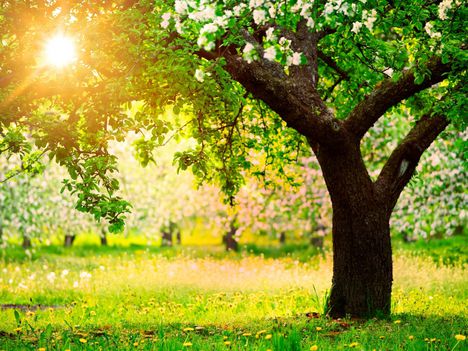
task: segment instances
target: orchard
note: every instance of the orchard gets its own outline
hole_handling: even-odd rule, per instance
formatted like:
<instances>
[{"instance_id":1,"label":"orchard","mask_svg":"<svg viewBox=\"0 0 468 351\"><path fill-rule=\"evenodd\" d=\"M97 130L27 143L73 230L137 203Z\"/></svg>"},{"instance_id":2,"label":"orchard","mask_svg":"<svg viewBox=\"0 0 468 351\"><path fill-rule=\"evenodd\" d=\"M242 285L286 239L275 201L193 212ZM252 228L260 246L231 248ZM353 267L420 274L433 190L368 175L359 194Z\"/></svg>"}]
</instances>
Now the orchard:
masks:
<instances>
[{"instance_id":1,"label":"orchard","mask_svg":"<svg viewBox=\"0 0 468 351\"><path fill-rule=\"evenodd\" d=\"M53 261L65 260L73 271L73 257L100 238L103 247L93 249L121 260L109 274L128 269L130 291L134 265L149 266L143 278L152 286L151 266L162 264L175 285L166 289L203 289L206 264L221 272L233 262L260 254L263 269L284 263L278 274L293 274L289 279L269 276L264 293L283 294L287 286L308 289L307 304L296 290L293 304L278 312L259 309L273 318L292 318L294 314L329 318L330 326L343 320L392 319L395 313L415 313L398 308L399 294L414 287L401 281L413 279L397 271L403 257L430 256L445 267L424 266L426 271L452 269L454 277L466 274L466 142L467 104L466 3L457 0L427 1L332 0L328 1L207 1L203 0L39 1L11 0L0 3L0 237L4 264L10 265L22 244L29 270L56 246L60 253ZM297 332L298 346L283 346L280 329L269 335L274 345L252 344L251 349L316 349L321 325L314 345L299 324L289 321L291 344ZM205 284L221 293L239 289L237 273L265 271L242 263L227 274L225 286ZM463 295L464 275L446 290L454 300ZM174 344L158 344L165 349L198 346L176 335ZM443 344L452 349L461 347L467 330L457 329L455 341ZM8 287L0 296L2 306L24 306L23 302L12 302ZM319 270L327 283L313 283L309 264ZM59 290L57 305L72 303L66 290ZM97 281L81 284L77 279L78 288L100 290ZM174 303L189 307L198 304L175 296ZM17 328L31 323L15 312ZM71 342L75 346L86 347L85 337ZM341 324L340 335L356 336ZM191 269L204 275L190 282ZM163 301L166 297L163 283L157 290ZM176 279L188 273L188 286ZM463 315L463 311L445 310L447 315ZM396 347L412 349L399 338ZM361 342L350 340L346 347L357 347ZM238 314L226 323L233 329ZM60 334L60 320L51 328ZM18 273L21 287L29 285ZM320 312L308 312L308 303ZM229 341L221 347L239 347ZM0 282L16 281L5 276ZM424 288L433 294L431 283ZM202 314L196 323L205 324Z\"/></svg>"}]
</instances>

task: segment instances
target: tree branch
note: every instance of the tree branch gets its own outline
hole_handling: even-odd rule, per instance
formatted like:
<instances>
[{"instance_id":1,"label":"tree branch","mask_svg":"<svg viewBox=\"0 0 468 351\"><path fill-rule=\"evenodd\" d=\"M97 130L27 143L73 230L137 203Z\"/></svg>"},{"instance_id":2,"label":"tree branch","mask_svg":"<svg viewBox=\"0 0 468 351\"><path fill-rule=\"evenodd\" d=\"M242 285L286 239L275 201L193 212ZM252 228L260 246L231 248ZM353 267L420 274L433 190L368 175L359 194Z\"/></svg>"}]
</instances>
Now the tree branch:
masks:
<instances>
[{"instance_id":1,"label":"tree branch","mask_svg":"<svg viewBox=\"0 0 468 351\"><path fill-rule=\"evenodd\" d=\"M245 32L245 40L255 45L259 53L260 58L249 63L237 54L236 50L225 50L223 55L226 60L225 68L232 78L240 83L254 97L263 101L273 110L292 128L316 142L329 145L339 144L344 136L344 131L341 127L341 122L337 120L321 99L316 89L312 77L306 75L301 80L286 74L282 65L263 58L261 47L249 34Z\"/></svg>"},{"instance_id":2,"label":"tree branch","mask_svg":"<svg viewBox=\"0 0 468 351\"><path fill-rule=\"evenodd\" d=\"M338 66L334 60L330 57L325 54L321 51L319 49L318 54L318 56L322 61L336 72L339 76L341 80L348 80L349 78L349 74Z\"/></svg>"},{"instance_id":3,"label":"tree branch","mask_svg":"<svg viewBox=\"0 0 468 351\"><path fill-rule=\"evenodd\" d=\"M380 193L385 203L389 205L388 210L390 214L397 201L400 194L413 175L422 154L447 126L449 122L444 116L440 115L431 116L425 114L414 126L411 130L398 146L393 151L383 168L375 184L378 193Z\"/></svg>"},{"instance_id":4,"label":"tree branch","mask_svg":"<svg viewBox=\"0 0 468 351\"><path fill-rule=\"evenodd\" d=\"M447 64L443 64L440 58L434 57L428 63L425 68L431 73L421 84L415 84L415 69L406 70L398 81L395 82L390 79L384 80L381 84L376 87L372 93L364 98L353 110L345 121L343 126L354 135L359 141L379 118L388 110L402 101L427 88L443 80L444 74L448 72L451 67Z\"/></svg>"}]
</instances>

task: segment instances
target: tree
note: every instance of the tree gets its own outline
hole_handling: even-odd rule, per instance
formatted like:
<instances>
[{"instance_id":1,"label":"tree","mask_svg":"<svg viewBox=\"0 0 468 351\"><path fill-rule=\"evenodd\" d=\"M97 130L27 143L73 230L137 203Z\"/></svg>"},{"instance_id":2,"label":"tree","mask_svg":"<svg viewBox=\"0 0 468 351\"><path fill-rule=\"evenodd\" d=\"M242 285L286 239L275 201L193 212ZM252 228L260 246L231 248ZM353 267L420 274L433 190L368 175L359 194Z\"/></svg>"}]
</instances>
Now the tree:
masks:
<instances>
[{"instance_id":1,"label":"tree","mask_svg":"<svg viewBox=\"0 0 468 351\"><path fill-rule=\"evenodd\" d=\"M164 143L168 137L190 135L197 141L197 146L174 155L181 169L190 168L199 179L219 182L228 202L232 202L243 181L242 170L262 174L246 157L249 149L264 150L271 168L286 176L281 166L308 145L318 159L333 206L333 249L334 265L329 310L334 318L348 315L363 317L389 313L392 281L392 260L389 219L400 194L412 177L423 153L451 121L462 129L466 122L466 74L465 31L466 5L460 1L307 1L272 2L268 1L141 1L120 4L85 1L69 6L51 3L29 6L20 1L3 2L1 29L6 36L1 69L9 74L0 87L3 96L1 129L5 134L32 132L39 148L43 148L70 172L68 187L79 195L78 209L109 219L112 230L123 227L122 215L129 207L117 195L118 183L114 182L115 159L107 150L108 140L123 138L127 131L147 131L139 144L139 152L148 160L153 148ZM50 71L36 73L24 58L38 36L36 27L53 28L59 23L70 32L80 33L81 59L70 69L51 77ZM361 141L376 122L390 113L412 119L412 126L388 157L376 179L372 179L364 162ZM134 100L145 101L139 114L132 118L122 113L122 107ZM179 117L171 122L160 117L168 105ZM53 109L57 116L46 120L47 108ZM6 143L10 149L21 146L20 140ZM18 94L27 76L32 82ZM35 115L32 121L23 116Z\"/></svg>"}]
</instances>

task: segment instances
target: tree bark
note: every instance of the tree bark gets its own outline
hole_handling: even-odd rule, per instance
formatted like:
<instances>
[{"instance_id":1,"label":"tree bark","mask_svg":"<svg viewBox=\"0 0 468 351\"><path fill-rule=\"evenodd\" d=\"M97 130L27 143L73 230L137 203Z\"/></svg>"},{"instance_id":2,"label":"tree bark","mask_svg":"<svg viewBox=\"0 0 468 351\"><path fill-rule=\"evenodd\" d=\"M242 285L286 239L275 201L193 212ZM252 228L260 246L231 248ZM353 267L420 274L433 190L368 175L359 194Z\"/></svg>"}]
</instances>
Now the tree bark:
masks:
<instances>
[{"instance_id":1,"label":"tree bark","mask_svg":"<svg viewBox=\"0 0 468 351\"><path fill-rule=\"evenodd\" d=\"M230 230L224 234L223 238L223 242L225 246L226 251L233 251L237 252L239 248L238 242L235 236L235 235L237 231L237 227L232 223L231 222Z\"/></svg>"},{"instance_id":2,"label":"tree bark","mask_svg":"<svg viewBox=\"0 0 468 351\"><path fill-rule=\"evenodd\" d=\"M392 276L392 259L390 239L389 221L390 213L377 192L375 187L368 174L361 156L358 143L350 138L339 148L332 149L313 147L314 151L321 165L327 187L331 197L333 210L333 277L328 310L332 317L343 317L347 315L360 318L378 315L388 315L390 311Z\"/></svg>"},{"instance_id":3,"label":"tree bark","mask_svg":"<svg viewBox=\"0 0 468 351\"><path fill-rule=\"evenodd\" d=\"M23 241L22 245L23 249L27 249L31 248L32 244L31 243L31 239L29 237L25 236L23 236Z\"/></svg>"},{"instance_id":4,"label":"tree bark","mask_svg":"<svg viewBox=\"0 0 468 351\"><path fill-rule=\"evenodd\" d=\"M173 240L172 231L168 229L163 231L162 232L162 237L161 246L166 247L172 247L173 245Z\"/></svg>"},{"instance_id":5,"label":"tree bark","mask_svg":"<svg viewBox=\"0 0 468 351\"><path fill-rule=\"evenodd\" d=\"M108 245L107 234L106 230L103 228L101 231L100 241L101 245L102 246L106 246Z\"/></svg>"},{"instance_id":6,"label":"tree bark","mask_svg":"<svg viewBox=\"0 0 468 351\"><path fill-rule=\"evenodd\" d=\"M279 239L279 243L282 245L284 245L286 242L286 235L284 231L280 233Z\"/></svg>"},{"instance_id":7,"label":"tree bark","mask_svg":"<svg viewBox=\"0 0 468 351\"><path fill-rule=\"evenodd\" d=\"M181 233L180 229L177 229L176 235L176 239L177 245L181 245Z\"/></svg>"},{"instance_id":8,"label":"tree bark","mask_svg":"<svg viewBox=\"0 0 468 351\"><path fill-rule=\"evenodd\" d=\"M372 204L365 205L361 203L351 209L339 206L334 206L333 226L333 258L334 262L332 286L329 304L329 314L333 317L342 317L348 315L355 317L364 317L385 316L390 313L391 292L392 284L392 257L389 222L388 217L385 212L375 208L371 210Z\"/></svg>"},{"instance_id":9,"label":"tree bark","mask_svg":"<svg viewBox=\"0 0 468 351\"><path fill-rule=\"evenodd\" d=\"M67 247L71 247L73 244L76 236L75 235L71 235L67 234L66 236L65 234L64 242L64 246Z\"/></svg>"}]
</instances>

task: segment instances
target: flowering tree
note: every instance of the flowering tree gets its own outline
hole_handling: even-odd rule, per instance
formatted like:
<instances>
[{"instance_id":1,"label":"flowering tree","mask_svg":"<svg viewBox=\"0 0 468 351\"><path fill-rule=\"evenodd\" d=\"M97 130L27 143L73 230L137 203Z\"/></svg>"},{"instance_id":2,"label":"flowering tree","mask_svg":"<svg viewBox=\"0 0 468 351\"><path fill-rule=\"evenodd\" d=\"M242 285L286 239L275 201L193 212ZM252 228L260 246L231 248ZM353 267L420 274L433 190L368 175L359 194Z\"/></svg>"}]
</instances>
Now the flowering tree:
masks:
<instances>
[{"instance_id":1,"label":"flowering tree","mask_svg":"<svg viewBox=\"0 0 468 351\"><path fill-rule=\"evenodd\" d=\"M107 149L109 140L122 139L129 130L150 132L140 144L141 155L147 159L153 147L164 143L171 131L176 136L191 135L198 144L175 155L181 169L190 168L199 179L218 181L230 202L243 183L242 170L257 172L246 156L249 149L264 150L270 163L280 173L285 174L283 165L291 161L295 153L308 145L318 159L332 203L334 266L329 312L336 317L348 314L359 317L389 313L392 281L392 262L389 219L400 194L413 175L423 153L450 122L463 127L466 107L465 3L458 1L349 1L345 0L272 2L262 0L240 1L125 1L121 4L90 0L67 5L61 2L37 2L7 1L2 3L0 28L2 33L1 70L6 76L0 82L2 138L29 131L40 149L44 149L69 171L71 178L66 187L78 194L78 208L109 219L112 229L119 229L128 204L117 196L118 183L113 175L117 162ZM386 161L375 180L370 175L361 151L361 140L377 121L390 112L414 120ZM67 68L54 72L30 58L45 31L53 31L59 24L75 37L81 49L77 61ZM133 118L122 114L122 108L135 100L144 101L142 112ZM170 121L159 118L168 105L181 117ZM21 147L21 141L10 139L8 150Z\"/></svg>"}]
</instances>

